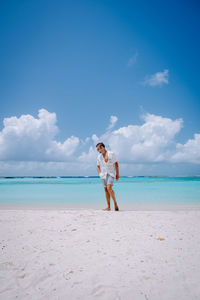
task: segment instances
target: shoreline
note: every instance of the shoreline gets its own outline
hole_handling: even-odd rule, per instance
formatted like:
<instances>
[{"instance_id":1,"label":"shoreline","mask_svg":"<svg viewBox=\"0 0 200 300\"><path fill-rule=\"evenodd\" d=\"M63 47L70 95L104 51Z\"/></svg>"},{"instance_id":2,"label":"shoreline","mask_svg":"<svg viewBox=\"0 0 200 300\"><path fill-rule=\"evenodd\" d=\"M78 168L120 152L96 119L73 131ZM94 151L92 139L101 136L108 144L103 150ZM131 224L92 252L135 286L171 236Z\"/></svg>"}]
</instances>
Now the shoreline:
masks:
<instances>
[{"instance_id":1,"label":"shoreline","mask_svg":"<svg viewBox=\"0 0 200 300\"><path fill-rule=\"evenodd\" d=\"M99 203L92 202L84 203L67 203L59 202L55 203L49 202L38 202L26 203L22 202L14 203L0 203L0 210L94 210L101 211L106 205L106 200ZM126 202L120 203L120 200L118 204L120 211L173 211L180 210L200 210L200 203L170 203L166 204L160 203L124 203ZM114 205L111 199L111 211L114 209Z\"/></svg>"}]
</instances>

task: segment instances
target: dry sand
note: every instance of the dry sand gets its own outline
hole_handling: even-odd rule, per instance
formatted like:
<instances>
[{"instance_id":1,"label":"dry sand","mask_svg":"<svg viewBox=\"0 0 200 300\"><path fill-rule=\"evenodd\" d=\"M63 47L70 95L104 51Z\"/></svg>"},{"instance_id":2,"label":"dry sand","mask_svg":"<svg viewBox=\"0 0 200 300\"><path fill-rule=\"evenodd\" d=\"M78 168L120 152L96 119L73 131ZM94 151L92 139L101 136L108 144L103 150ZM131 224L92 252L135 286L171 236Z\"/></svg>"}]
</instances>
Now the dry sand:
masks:
<instances>
[{"instance_id":1,"label":"dry sand","mask_svg":"<svg viewBox=\"0 0 200 300\"><path fill-rule=\"evenodd\" d=\"M178 300L200 300L200 210L182 211L109 211L82 209L84 210L0 210L0 245L1 249L0 264L0 299L4 300L11 299L32 299L36 300L43 299L54 300L93 299L114 300L118 299L129 300Z\"/></svg>"}]
</instances>

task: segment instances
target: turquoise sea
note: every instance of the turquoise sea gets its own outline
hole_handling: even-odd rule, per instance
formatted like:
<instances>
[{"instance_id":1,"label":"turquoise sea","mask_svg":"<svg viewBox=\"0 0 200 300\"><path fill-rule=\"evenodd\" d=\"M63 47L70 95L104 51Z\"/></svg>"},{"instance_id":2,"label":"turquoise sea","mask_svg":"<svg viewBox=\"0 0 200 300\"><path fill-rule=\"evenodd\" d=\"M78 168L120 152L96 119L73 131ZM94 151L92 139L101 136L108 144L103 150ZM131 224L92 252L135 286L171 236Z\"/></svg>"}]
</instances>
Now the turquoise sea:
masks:
<instances>
[{"instance_id":1,"label":"turquoise sea","mask_svg":"<svg viewBox=\"0 0 200 300\"><path fill-rule=\"evenodd\" d=\"M84 177L60 177L56 178L24 177L12 177L0 178L0 208L12 209L23 208L77 208L95 208L100 209L106 206L105 194L103 186L99 177L94 176ZM148 208L158 209L161 207L196 207L200 206L200 177L124 177L120 177L118 183L115 179L113 188L120 208L127 209L150 209ZM111 199L112 206L114 204Z\"/></svg>"}]
</instances>

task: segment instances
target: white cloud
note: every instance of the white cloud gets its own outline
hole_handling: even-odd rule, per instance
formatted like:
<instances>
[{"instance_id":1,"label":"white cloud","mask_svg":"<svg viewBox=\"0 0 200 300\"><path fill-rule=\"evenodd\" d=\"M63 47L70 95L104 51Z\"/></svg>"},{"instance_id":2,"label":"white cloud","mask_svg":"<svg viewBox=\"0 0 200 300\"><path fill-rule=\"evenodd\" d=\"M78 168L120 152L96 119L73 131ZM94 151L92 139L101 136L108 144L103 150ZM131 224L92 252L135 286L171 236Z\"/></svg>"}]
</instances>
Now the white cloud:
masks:
<instances>
[{"instance_id":1,"label":"white cloud","mask_svg":"<svg viewBox=\"0 0 200 300\"><path fill-rule=\"evenodd\" d=\"M164 84L168 84L169 78L169 72L167 69L162 72L158 72L150 76L147 76L143 82L143 85L148 85L153 87L156 86L160 86Z\"/></svg>"},{"instance_id":2,"label":"white cloud","mask_svg":"<svg viewBox=\"0 0 200 300\"><path fill-rule=\"evenodd\" d=\"M137 55L138 57L138 52L136 52L129 60L127 66L130 67L136 63Z\"/></svg>"},{"instance_id":3,"label":"white cloud","mask_svg":"<svg viewBox=\"0 0 200 300\"><path fill-rule=\"evenodd\" d=\"M180 144L179 142L176 146L176 153L170 158L171 162L185 162L197 164L200 164L200 134L194 134L194 139L190 139L184 144Z\"/></svg>"},{"instance_id":4,"label":"white cloud","mask_svg":"<svg viewBox=\"0 0 200 300\"><path fill-rule=\"evenodd\" d=\"M79 138L72 136L67 139L62 143L56 141L55 137L59 130L56 124L56 113L51 113L44 109L40 109L38 114L38 118L34 118L33 116L29 115L23 115L19 118L15 117L5 118L3 122L4 126L3 130L0 133L0 160L27 160L34 161L63 160L67 160L75 151L79 143Z\"/></svg>"},{"instance_id":5,"label":"white cloud","mask_svg":"<svg viewBox=\"0 0 200 300\"><path fill-rule=\"evenodd\" d=\"M93 166L88 172L88 169L81 166L81 169L80 166L80 162L76 163L78 162L73 161L61 162L53 161L49 162L31 161L0 161L0 176L71 176L86 175L91 174L95 174L96 176L96 170Z\"/></svg>"},{"instance_id":6,"label":"white cloud","mask_svg":"<svg viewBox=\"0 0 200 300\"><path fill-rule=\"evenodd\" d=\"M85 143L88 143L90 141L90 137L86 137L88 138L85 138Z\"/></svg>"},{"instance_id":7,"label":"white cloud","mask_svg":"<svg viewBox=\"0 0 200 300\"><path fill-rule=\"evenodd\" d=\"M78 161L82 162L85 165L92 165L96 162L97 154L96 147L94 146L90 146L89 151L87 152L82 152L80 156L78 157Z\"/></svg>"},{"instance_id":8,"label":"white cloud","mask_svg":"<svg viewBox=\"0 0 200 300\"><path fill-rule=\"evenodd\" d=\"M113 150L116 154L124 172L134 170L138 172L147 174L147 170L155 174L156 164L159 171L159 165L166 169L170 170L169 165L182 164L189 163L195 165L200 164L200 134L195 134L193 139L189 139L185 144L177 143L176 136L180 131L183 126L183 119L173 119L147 113L142 116L143 125L132 124L112 130L119 118L111 115L109 125L103 134L99 137L95 134L82 140L78 137L73 136L69 137L62 143L56 140L56 135L59 130L56 124L56 113L51 113L44 109L39 109L38 118L29 115L23 115L17 119L17 117L5 118L3 122L4 127L0 133L0 175L3 176L15 174L14 176L22 174L24 169L25 175L66 175L87 175L96 174L96 159L98 154L96 150L96 143L100 142L104 142L107 149ZM33 171L31 174L31 167Z\"/></svg>"},{"instance_id":9,"label":"white cloud","mask_svg":"<svg viewBox=\"0 0 200 300\"><path fill-rule=\"evenodd\" d=\"M147 114L143 116L144 124L140 126L138 125L131 125L117 129L109 134L103 136L105 141L116 153L121 161L126 162L142 163L147 162L155 162L166 161L170 152L171 148L175 147L174 137L180 130L182 126L182 119L178 119L174 121L168 118L165 118L151 114Z\"/></svg>"},{"instance_id":10,"label":"white cloud","mask_svg":"<svg viewBox=\"0 0 200 300\"><path fill-rule=\"evenodd\" d=\"M118 119L116 116L111 116L110 119L110 123L108 127L107 126L107 130L108 130L112 129L115 125Z\"/></svg>"},{"instance_id":11,"label":"white cloud","mask_svg":"<svg viewBox=\"0 0 200 300\"><path fill-rule=\"evenodd\" d=\"M93 134L91 138L94 142L98 142L98 138L96 134Z\"/></svg>"},{"instance_id":12,"label":"white cloud","mask_svg":"<svg viewBox=\"0 0 200 300\"><path fill-rule=\"evenodd\" d=\"M64 143L56 142L58 141L51 141L51 145L45 152L46 156L48 160L59 160L63 161L74 153L76 149L79 144L79 138L72 136L71 137L65 140Z\"/></svg>"}]
</instances>

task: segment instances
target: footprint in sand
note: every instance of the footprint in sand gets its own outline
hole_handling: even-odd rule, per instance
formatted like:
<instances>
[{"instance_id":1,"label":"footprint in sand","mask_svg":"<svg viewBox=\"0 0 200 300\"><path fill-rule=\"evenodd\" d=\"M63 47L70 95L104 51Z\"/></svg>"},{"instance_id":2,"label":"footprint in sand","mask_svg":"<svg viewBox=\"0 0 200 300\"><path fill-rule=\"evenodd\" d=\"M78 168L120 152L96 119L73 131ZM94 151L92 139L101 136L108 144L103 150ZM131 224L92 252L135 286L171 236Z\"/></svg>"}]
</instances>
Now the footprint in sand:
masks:
<instances>
[{"instance_id":1,"label":"footprint in sand","mask_svg":"<svg viewBox=\"0 0 200 300\"><path fill-rule=\"evenodd\" d=\"M112 299L117 299L115 300L120 299L119 295L115 291L116 288L114 286L104 285L95 285L97 286L93 288L91 294L94 297L101 297L102 300L102 296L108 295L106 296L110 295L108 294L112 295ZM114 298L113 297L114 295Z\"/></svg>"},{"instance_id":2,"label":"footprint in sand","mask_svg":"<svg viewBox=\"0 0 200 300\"><path fill-rule=\"evenodd\" d=\"M9 270L15 265L13 263L8 261L9 262L6 262L0 263L0 271Z\"/></svg>"}]
</instances>

